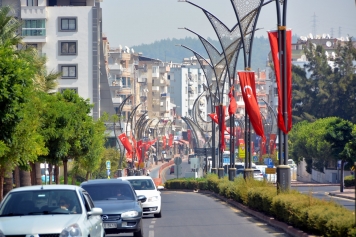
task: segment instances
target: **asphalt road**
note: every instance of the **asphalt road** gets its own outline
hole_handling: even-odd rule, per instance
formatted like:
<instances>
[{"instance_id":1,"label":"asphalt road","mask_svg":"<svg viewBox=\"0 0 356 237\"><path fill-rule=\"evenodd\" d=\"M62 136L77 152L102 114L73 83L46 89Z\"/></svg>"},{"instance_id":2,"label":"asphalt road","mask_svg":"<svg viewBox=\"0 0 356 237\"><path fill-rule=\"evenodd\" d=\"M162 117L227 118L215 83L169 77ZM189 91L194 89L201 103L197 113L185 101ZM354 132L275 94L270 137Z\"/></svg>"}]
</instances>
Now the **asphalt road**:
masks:
<instances>
[{"instance_id":1,"label":"asphalt road","mask_svg":"<svg viewBox=\"0 0 356 237\"><path fill-rule=\"evenodd\" d=\"M333 201L339 204L352 211L356 210L355 209L355 201L353 200L336 197L328 195L329 192L341 190L339 186L322 186L316 187L318 186L314 186L312 187L292 187L292 189L295 189L304 194L310 194L314 197L319 198L317 199L328 200Z\"/></svg>"}]
</instances>

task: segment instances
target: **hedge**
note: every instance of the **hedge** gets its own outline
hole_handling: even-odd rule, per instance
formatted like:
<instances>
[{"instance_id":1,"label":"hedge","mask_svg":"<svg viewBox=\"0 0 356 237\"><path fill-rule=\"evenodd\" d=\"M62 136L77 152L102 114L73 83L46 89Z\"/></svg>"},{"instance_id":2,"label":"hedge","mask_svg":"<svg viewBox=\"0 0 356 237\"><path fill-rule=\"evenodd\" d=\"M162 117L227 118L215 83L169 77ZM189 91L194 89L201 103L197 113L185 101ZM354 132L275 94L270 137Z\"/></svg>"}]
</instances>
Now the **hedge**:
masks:
<instances>
[{"instance_id":1,"label":"hedge","mask_svg":"<svg viewBox=\"0 0 356 237\"><path fill-rule=\"evenodd\" d=\"M261 212L278 220L289 224L310 234L326 236L356 236L355 218L354 213L340 205L332 201L321 200L313 197L312 194L302 194L295 190L292 190L278 194L275 186L265 181L259 181L252 179L245 179L241 177L237 177L234 181L229 181L228 178L219 179L217 175L210 174L203 178L197 179L190 178L188 179L183 178L177 179L173 179L166 181L165 188L173 190L176 189L193 189L208 190L243 204L254 210Z\"/></svg>"}]
</instances>

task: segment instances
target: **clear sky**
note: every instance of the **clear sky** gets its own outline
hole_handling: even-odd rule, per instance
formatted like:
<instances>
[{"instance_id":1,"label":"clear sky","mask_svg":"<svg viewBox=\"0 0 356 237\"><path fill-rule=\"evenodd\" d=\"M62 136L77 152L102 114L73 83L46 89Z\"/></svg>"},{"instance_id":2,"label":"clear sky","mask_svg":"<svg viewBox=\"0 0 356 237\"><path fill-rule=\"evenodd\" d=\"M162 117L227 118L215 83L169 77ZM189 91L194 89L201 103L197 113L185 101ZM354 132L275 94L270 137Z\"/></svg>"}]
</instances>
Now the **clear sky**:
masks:
<instances>
[{"instance_id":1,"label":"clear sky","mask_svg":"<svg viewBox=\"0 0 356 237\"><path fill-rule=\"evenodd\" d=\"M108 37L111 47L116 47L120 45L130 47L134 45L149 44L162 39L173 38L181 39L187 36L194 37L193 34L185 30L177 29L180 27L186 27L206 38L217 39L214 31L204 13L198 8L186 2L178 2L178 0L104 0L101 4L103 11L103 33ZM342 37L353 36L356 38L356 8L354 0L288 0L287 19L287 27L292 29L293 33L302 36L306 36L310 33L314 33L314 24L316 34L321 35L325 33L335 37L344 36ZM202 7L214 15L231 28L237 21L230 0L192 0L190 1ZM262 29L256 32L256 36L262 36L267 37L266 30L276 30L276 12L275 1L263 7L258 22L257 27Z\"/></svg>"}]
</instances>

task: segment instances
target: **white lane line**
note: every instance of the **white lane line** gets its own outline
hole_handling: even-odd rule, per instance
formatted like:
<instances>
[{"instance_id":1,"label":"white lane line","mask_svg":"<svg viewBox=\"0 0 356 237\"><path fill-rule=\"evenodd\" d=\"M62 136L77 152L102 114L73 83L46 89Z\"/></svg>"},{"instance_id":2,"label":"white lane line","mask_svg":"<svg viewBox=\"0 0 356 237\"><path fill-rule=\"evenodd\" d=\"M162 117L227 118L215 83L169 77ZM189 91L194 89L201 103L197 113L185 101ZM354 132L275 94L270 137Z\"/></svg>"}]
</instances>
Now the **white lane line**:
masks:
<instances>
[{"instance_id":1,"label":"white lane line","mask_svg":"<svg viewBox=\"0 0 356 237\"><path fill-rule=\"evenodd\" d=\"M154 228L154 225L149 225L149 228Z\"/></svg>"},{"instance_id":2,"label":"white lane line","mask_svg":"<svg viewBox=\"0 0 356 237\"><path fill-rule=\"evenodd\" d=\"M151 224L155 224L156 221L151 221Z\"/></svg>"},{"instance_id":3,"label":"white lane line","mask_svg":"<svg viewBox=\"0 0 356 237\"><path fill-rule=\"evenodd\" d=\"M149 233L149 237L154 237L154 231L151 231L150 229Z\"/></svg>"}]
</instances>

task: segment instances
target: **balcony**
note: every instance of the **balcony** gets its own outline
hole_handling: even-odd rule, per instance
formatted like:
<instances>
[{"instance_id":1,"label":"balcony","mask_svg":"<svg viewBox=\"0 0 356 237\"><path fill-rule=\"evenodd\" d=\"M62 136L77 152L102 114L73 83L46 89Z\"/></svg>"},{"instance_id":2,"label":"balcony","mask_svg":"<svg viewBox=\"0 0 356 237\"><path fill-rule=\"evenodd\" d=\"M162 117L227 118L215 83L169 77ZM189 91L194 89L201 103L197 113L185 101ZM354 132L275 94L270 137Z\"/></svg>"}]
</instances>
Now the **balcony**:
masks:
<instances>
[{"instance_id":1,"label":"balcony","mask_svg":"<svg viewBox=\"0 0 356 237\"><path fill-rule=\"evenodd\" d=\"M159 86L152 86L152 91L159 91L160 90Z\"/></svg>"},{"instance_id":2,"label":"balcony","mask_svg":"<svg viewBox=\"0 0 356 237\"><path fill-rule=\"evenodd\" d=\"M137 78L137 82L140 83L147 83L147 78Z\"/></svg>"},{"instance_id":3,"label":"balcony","mask_svg":"<svg viewBox=\"0 0 356 237\"><path fill-rule=\"evenodd\" d=\"M131 54L129 53L121 53L120 58L120 60L127 61L129 61L131 58Z\"/></svg>"},{"instance_id":4,"label":"balcony","mask_svg":"<svg viewBox=\"0 0 356 237\"><path fill-rule=\"evenodd\" d=\"M162 78L161 80L160 78L160 84L165 86L169 86L170 85L170 81L166 79Z\"/></svg>"},{"instance_id":5,"label":"balcony","mask_svg":"<svg viewBox=\"0 0 356 237\"><path fill-rule=\"evenodd\" d=\"M121 104L123 100L122 97L115 97L113 98L112 99L113 103L116 104Z\"/></svg>"},{"instance_id":6,"label":"balcony","mask_svg":"<svg viewBox=\"0 0 356 237\"><path fill-rule=\"evenodd\" d=\"M24 19L47 19L47 14L46 7L42 6L22 6L21 9L21 18Z\"/></svg>"}]
</instances>

